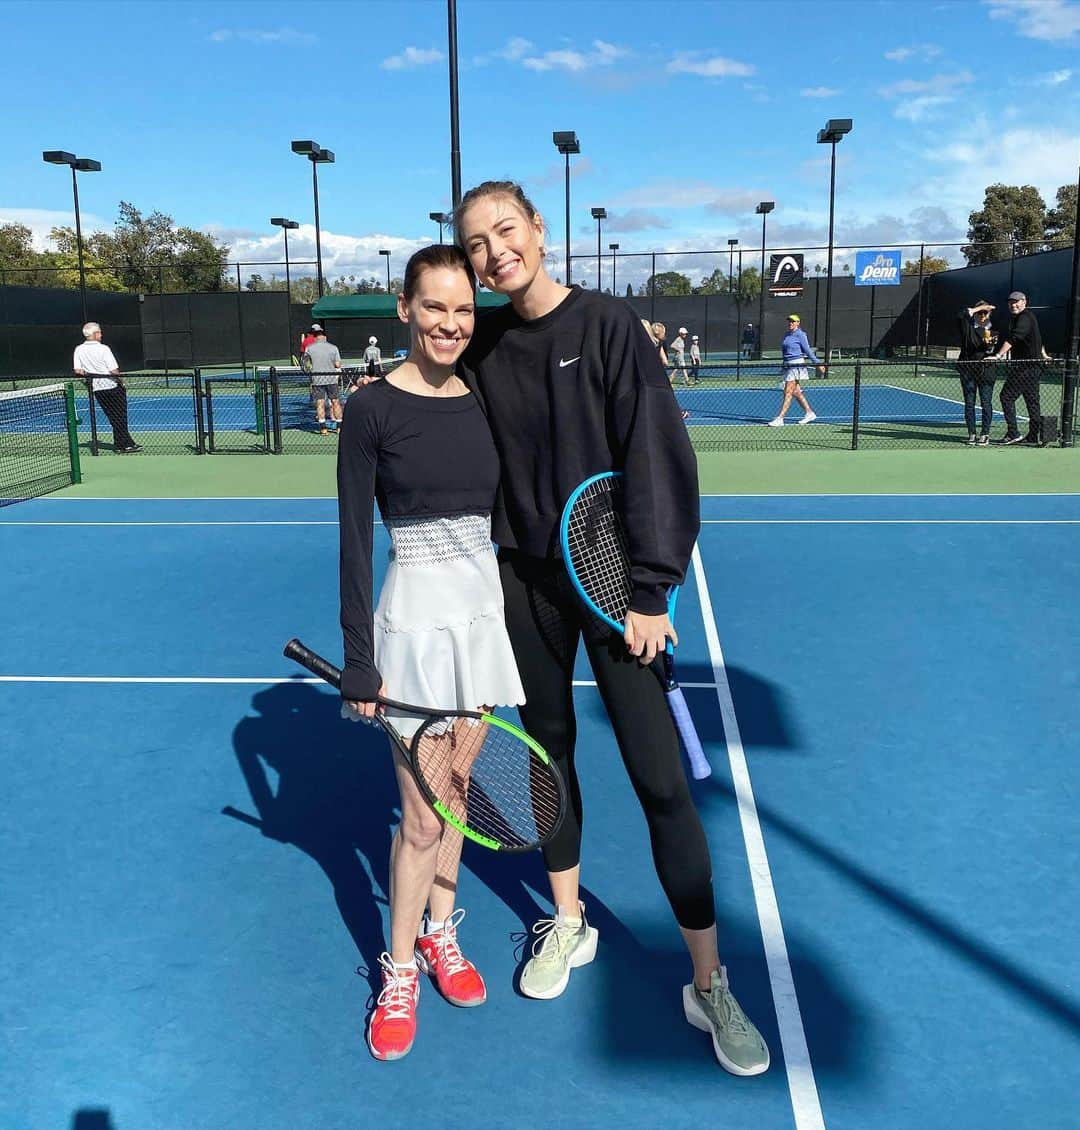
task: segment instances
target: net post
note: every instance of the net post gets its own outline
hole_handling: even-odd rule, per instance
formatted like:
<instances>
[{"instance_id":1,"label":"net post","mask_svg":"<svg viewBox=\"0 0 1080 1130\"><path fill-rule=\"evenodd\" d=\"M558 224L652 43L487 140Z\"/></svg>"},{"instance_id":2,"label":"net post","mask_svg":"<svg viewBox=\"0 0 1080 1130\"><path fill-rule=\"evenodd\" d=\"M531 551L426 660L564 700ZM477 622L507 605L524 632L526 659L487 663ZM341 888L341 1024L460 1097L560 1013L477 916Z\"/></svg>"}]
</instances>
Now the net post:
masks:
<instances>
[{"instance_id":1,"label":"net post","mask_svg":"<svg viewBox=\"0 0 1080 1130\"><path fill-rule=\"evenodd\" d=\"M270 384L271 412L273 435L273 453L280 456L283 452L279 375L276 366L271 366L270 371Z\"/></svg>"},{"instance_id":2,"label":"net post","mask_svg":"<svg viewBox=\"0 0 1080 1130\"><path fill-rule=\"evenodd\" d=\"M854 375L853 388L852 429L851 450L857 450L858 446L860 401L861 391L862 365L861 359L856 359Z\"/></svg>"},{"instance_id":3,"label":"net post","mask_svg":"<svg viewBox=\"0 0 1080 1130\"><path fill-rule=\"evenodd\" d=\"M94 395L93 386L93 375L88 375L85 381L87 389L91 436L91 454L96 457L99 453Z\"/></svg>"},{"instance_id":4,"label":"net post","mask_svg":"<svg viewBox=\"0 0 1080 1130\"><path fill-rule=\"evenodd\" d=\"M65 410L71 469L72 484L82 483L81 464L78 439L78 420L76 412L74 388L74 382L67 382L64 386Z\"/></svg>"}]
</instances>

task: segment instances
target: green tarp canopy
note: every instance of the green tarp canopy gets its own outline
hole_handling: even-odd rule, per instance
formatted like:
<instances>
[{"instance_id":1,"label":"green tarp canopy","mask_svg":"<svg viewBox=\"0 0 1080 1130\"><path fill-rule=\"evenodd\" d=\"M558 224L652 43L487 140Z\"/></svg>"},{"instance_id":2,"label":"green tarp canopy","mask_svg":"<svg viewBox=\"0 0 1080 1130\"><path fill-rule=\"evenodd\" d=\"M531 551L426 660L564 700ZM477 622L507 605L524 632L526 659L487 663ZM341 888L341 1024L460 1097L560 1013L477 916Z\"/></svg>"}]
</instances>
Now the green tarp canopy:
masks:
<instances>
[{"instance_id":1,"label":"green tarp canopy","mask_svg":"<svg viewBox=\"0 0 1080 1130\"><path fill-rule=\"evenodd\" d=\"M381 293L361 295L327 295L317 301L312 308L312 319L397 318L396 295ZM477 307L484 308L503 305L508 301L507 297L487 291L477 291Z\"/></svg>"}]
</instances>

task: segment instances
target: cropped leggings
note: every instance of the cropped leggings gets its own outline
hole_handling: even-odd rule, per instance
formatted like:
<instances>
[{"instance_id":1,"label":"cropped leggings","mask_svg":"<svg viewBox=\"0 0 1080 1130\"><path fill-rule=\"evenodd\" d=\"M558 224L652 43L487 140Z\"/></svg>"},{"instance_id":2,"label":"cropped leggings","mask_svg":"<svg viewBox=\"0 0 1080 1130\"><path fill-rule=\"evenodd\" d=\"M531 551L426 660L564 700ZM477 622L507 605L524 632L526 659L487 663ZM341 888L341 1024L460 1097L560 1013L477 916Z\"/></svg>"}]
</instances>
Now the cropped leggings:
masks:
<instances>
[{"instance_id":1,"label":"cropped leggings","mask_svg":"<svg viewBox=\"0 0 1080 1130\"><path fill-rule=\"evenodd\" d=\"M710 859L705 833L688 788L676 733L657 677L627 652L623 639L584 610L561 563L502 549L499 559L507 626L527 699L520 711L525 728L548 751L564 776L571 802L561 827L543 851L548 871L564 871L579 864L582 826L582 801L575 765L576 725L572 692L574 658L582 639L626 769L647 822L656 872L680 927L703 930L716 923Z\"/></svg>"}]
</instances>

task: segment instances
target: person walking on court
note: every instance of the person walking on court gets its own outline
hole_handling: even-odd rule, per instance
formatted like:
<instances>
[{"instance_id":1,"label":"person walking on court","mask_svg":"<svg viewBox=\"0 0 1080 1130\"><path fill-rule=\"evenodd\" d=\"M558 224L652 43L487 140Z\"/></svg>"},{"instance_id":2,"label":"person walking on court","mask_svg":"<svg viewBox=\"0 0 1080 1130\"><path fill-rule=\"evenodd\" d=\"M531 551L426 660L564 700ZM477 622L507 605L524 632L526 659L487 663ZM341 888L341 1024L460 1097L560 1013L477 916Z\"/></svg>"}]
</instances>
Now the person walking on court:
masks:
<instances>
[{"instance_id":1,"label":"person walking on court","mask_svg":"<svg viewBox=\"0 0 1080 1130\"><path fill-rule=\"evenodd\" d=\"M316 419L321 435L335 433L342 418L341 381L342 360L338 347L328 342L325 331L319 326L312 326L316 337L303 353L302 362L311 379L311 398L315 405ZM329 404L329 419L326 411Z\"/></svg>"},{"instance_id":2,"label":"person walking on court","mask_svg":"<svg viewBox=\"0 0 1080 1130\"><path fill-rule=\"evenodd\" d=\"M671 378L671 384L675 383L676 376L681 373L684 385L692 384L687 366L686 357L686 345L688 330L681 326L671 344L671 355L673 368Z\"/></svg>"},{"instance_id":3,"label":"person walking on court","mask_svg":"<svg viewBox=\"0 0 1080 1130\"><path fill-rule=\"evenodd\" d=\"M654 345L629 304L612 296L558 284L544 270L544 221L518 183L488 180L466 193L454 214L455 239L467 252L480 283L511 300L480 319L459 371L477 393L492 429L503 473L495 529L507 622L527 699L520 711L524 725L551 755L567 783L569 804L560 829L543 849L554 912L534 925L532 953L520 972L519 989L528 997L547 1001L566 991L572 971L594 960L599 936L579 898L582 798L574 763L576 728L572 693L575 655L582 640L628 774L648 824L654 865L692 961L692 981L683 988L683 1013L693 1026L709 1031L717 1058L732 1074L755 1075L769 1068L769 1049L732 994L718 951L709 845L683 769L677 733L659 682L647 665L675 634L666 610L666 589L684 579L699 527L699 498L694 451ZM556 552L561 511L574 488L590 475L610 470L622 471L632 586L631 608L620 636L586 613Z\"/></svg>"},{"instance_id":4,"label":"person walking on court","mask_svg":"<svg viewBox=\"0 0 1080 1130\"><path fill-rule=\"evenodd\" d=\"M741 339L743 355L747 359L751 359L756 341L756 333L752 322L747 322L743 330Z\"/></svg>"},{"instance_id":5,"label":"person walking on court","mask_svg":"<svg viewBox=\"0 0 1080 1130\"><path fill-rule=\"evenodd\" d=\"M960 311L957 318L960 337L960 351L958 365L963 396L968 445L989 445L993 417L992 399L994 380L993 365L988 359L994 353L998 337L991 324L990 316L995 307L985 299L980 299L975 304ZM977 393L981 407L981 430L977 435L975 407Z\"/></svg>"},{"instance_id":6,"label":"person walking on court","mask_svg":"<svg viewBox=\"0 0 1080 1130\"><path fill-rule=\"evenodd\" d=\"M341 608L345 660L341 683L344 714L354 720L372 719L378 695L433 708L473 709L522 703L524 696L505 626L499 576L491 540L491 515L500 475L497 452L479 402L455 373L455 366L475 327L475 279L466 257L456 245L432 245L410 257L397 301L398 318L409 325L410 349L407 359L384 379L361 388L347 402L338 459ZM390 950L381 956L382 987L368 1025L367 1040L374 1058L392 1061L410 1052L415 1036L420 971L432 974L441 994L455 1006L477 1006L487 999L483 977L461 951L457 931L465 911L455 906L462 836L446 826L423 795L400 753L393 754L403 813L390 850ZM373 500L391 537L391 556L377 605L373 609ZM410 738L421 723L398 718L395 727Z\"/></svg>"},{"instance_id":7,"label":"person walking on court","mask_svg":"<svg viewBox=\"0 0 1080 1130\"><path fill-rule=\"evenodd\" d=\"M992 360L1008 360L1007 373L1000 392L1000 402L1006 422L1006 434L1000 442L1004 445L1022 444L1039 447L1041 439L1041 414L1040 395L1041 361L1045 354L1038 322L1033 312L1027 308L1027 297L1023 292L1015 291L1008 296L1010 324ZM1018 425L1015 403L1022 395L1028 416L1027 433L1021 437Z\"/></svg>"},{"instance_id":8,"label":"person walking on court","mask_svg":"<svg viewBox=\"0 0 1080 1130\"><path fill-rule=\"evenodd\" d=\"M102 330L97 322L88 322L81 329L85 340L74 349L73 368L76 375L92 377L92 395L104 412L112 429L114 450L119 453L134 453L143 449L132 438L128 426L128 403L126 389L116 360L110 348L102 342Z\"/></svg>"},{"instance_id":9,"label":"person walking on court","mask_svg":"<svg viewBox=\"0 0 1080 1130\"><path fill-rule=\"evenodd\" d=\"M371 336L363 355L363 367L366 376L373 378L383 376L382 360L377 337Z\"/></svg>"},{"instance_id":10,"label":"person walking on court","mask_svg":"<svg viewBox=\"0 0 1080 1130\"><path fill-rule=\"evenodd\" d=\"M808 424L817 418L802 389L801 382L808 379L807 359L824 375L827 367L815 354L800 324L801 320L797 313L788 316L788 329L782 341L782 365L783 399L779 414L768 422L770 427L782 427L793 397L805 411L798 424Z\"/></svg>"},{"instance_id":11,"label":"person walking on court","mask_svg":"<svg viewBox=\"0 0 1080 1130\"><path fill-rule=\"evenodd\" d=\"M692 335L689 349L690 357L690 371L692 382L697 383L700 374L701 358L698 335Z\"/></svg>"}]
</instances>

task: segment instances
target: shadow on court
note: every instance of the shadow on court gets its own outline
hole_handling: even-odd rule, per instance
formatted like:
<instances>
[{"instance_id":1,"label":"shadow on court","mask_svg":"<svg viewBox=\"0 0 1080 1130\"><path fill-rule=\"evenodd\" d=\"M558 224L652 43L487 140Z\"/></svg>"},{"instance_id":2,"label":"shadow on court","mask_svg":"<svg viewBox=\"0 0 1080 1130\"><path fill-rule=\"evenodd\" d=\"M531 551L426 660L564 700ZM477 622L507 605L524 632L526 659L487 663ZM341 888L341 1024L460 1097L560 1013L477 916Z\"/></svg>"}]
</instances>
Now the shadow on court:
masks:
<instances>
[{"instance_id":1,"label":"shadow on court","mask_svg":"<svg viewBox=\"0 0 1080 1130\"><path fill-rule=\"evenodd\" d=\"M73 1113L71 1125L71 1130L118 1130L111 1118L111 1114L109 1108L81 1108Z\"/></svg>"}]
</instances>

